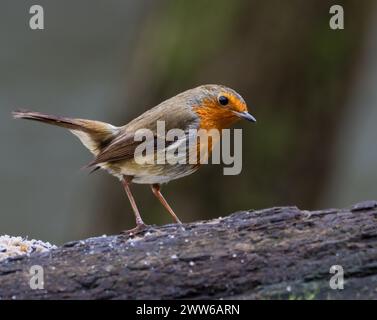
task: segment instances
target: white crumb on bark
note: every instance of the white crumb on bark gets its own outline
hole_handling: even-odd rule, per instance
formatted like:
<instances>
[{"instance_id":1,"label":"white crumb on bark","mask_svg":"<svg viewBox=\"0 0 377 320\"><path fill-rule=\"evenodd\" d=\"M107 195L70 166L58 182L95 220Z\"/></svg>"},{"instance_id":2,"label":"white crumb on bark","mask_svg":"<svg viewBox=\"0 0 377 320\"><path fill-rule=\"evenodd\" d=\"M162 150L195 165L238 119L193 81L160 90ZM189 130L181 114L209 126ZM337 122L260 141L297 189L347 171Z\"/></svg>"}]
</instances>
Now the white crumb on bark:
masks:
<instances>
[{"instance_id":1,"label":"white crumb on bark","mask_svg":"<svg viewBox=\"0 0 377 320\"><path fill-rule=\"evenodd\" d=\"M6 235L2 235L4 236L0 236L0 261L4 260L10 257L13 257L21 255L30 254L36 252L45 252L57 248L55 245L50 244L50 243L32 239L30 240L20 237L14 237Z\"/></svg>"}]
</instances>

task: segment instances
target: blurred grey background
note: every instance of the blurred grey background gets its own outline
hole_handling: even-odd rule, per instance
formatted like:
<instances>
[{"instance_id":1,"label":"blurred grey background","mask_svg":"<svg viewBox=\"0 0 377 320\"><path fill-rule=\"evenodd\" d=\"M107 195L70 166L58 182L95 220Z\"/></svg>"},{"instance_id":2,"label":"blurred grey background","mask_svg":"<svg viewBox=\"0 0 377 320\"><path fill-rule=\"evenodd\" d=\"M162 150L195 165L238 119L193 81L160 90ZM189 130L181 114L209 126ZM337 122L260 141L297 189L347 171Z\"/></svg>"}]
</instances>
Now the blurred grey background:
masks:
<instances>
[{"instance_id":1,"label":"blurred grey background","mask_svg":"<svg viewBox=\"0 0 377 320\"><path fill-rule=\"evenodd\" d=\"M335 31L329 28L329 9L333 1L305 0L204 1L162 0L123 1L119 0L53 0L23 1L2 0L0 67L0 140L2 148L0 162L0 234L20 235L57 243L96 235L117 233L135 225L131 208L119 182L104 172L89 174L80 168L91 160L91 155L74 136L62 129L26 121L11 120L11 111L20 107L48 113L106 121L118 125L124 124L147 109L183 90L205 83L227 84L242 94L258 121L257 125L239 124L243 131L243 170L240 176L223 176L221 165L205 166L193 175L170 183L163 188L164 194L184 222L226 215L237 210L285 205L296 205L304 209L347 206L357 201L377 198L377 87L377 1L336 1L345 9L345 30ZM170 223L170 218L151 193L149 187L135 185L134 194L147 223ZM45 30L32 31L29 27L29 7L34 4L42 5L45 12Z\"/></svg>"}]
</instances>

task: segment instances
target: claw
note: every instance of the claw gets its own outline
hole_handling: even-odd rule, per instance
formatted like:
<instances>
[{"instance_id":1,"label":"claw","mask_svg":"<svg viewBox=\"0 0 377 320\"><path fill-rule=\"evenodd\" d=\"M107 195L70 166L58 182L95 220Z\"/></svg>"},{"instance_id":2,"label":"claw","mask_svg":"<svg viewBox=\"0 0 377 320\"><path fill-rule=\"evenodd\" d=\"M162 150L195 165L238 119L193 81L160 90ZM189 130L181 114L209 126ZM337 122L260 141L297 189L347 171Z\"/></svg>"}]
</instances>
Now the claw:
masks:
<instances>
[{"instance_id":1,"label":"claw","mask_svg":"<svg viewBox=\"0 0 377 320\"><path fill-rule=\"evenodd\" d=\"M138 224L136 227L129 230L122 231L121 234L124 235L131 237L133 237L139 234L143 233L149 229L150 227L149 225L143 224Z\"/></svg>"}]
</instances>

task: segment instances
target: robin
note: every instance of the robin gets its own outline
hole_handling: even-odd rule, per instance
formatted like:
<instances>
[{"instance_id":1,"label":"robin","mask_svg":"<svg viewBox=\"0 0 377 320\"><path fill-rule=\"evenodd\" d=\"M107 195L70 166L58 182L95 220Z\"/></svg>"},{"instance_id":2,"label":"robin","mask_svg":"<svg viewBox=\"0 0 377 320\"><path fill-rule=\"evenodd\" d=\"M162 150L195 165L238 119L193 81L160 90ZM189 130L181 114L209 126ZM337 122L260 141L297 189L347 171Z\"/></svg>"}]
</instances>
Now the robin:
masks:
<instances>
[{"instance_id":1,"label":"robin","mask_svg":"<svg viewBox=\"0 0 377 320\"><path fill-rule=\"evenodd\" d=\"M182 223L179 219L161 193L159 185L195 172L199 167L201 163L165 163L159 164L155 163L141 164L136 158L135 151L140 144L146 142L136 141L135 134L141 130L147 130L152 133L152 138L154 146L157 140L162 139L157 133L157 123L163 120L166 130L175 129L181 129L187 137L195 129L211 130L212 129L221 130L229 127L239 119L244 119L252 122L256 122L255 118L249 113L244 99L234 90L222 85L204 85L185 91L163 102L142 114L127 124L119 127L103 122L83 119L71 118L57 116L28 111L13 111L13 117L34 120L66 128L78 137L94 156L94 160L87 165L94 170L103 169L120 179L131 204L136 220L136 227L128 232L133 233L145 229L146 225L142 219L130 188L130 183L149 184L154 194L171 215L176 223ZM202 155L209 156L213 147L210 140L204 147L200 139L194 147ZM154 153L164 152L173 144L171 142L160 150L154 148Z\"/></svg>"}]
</instances>

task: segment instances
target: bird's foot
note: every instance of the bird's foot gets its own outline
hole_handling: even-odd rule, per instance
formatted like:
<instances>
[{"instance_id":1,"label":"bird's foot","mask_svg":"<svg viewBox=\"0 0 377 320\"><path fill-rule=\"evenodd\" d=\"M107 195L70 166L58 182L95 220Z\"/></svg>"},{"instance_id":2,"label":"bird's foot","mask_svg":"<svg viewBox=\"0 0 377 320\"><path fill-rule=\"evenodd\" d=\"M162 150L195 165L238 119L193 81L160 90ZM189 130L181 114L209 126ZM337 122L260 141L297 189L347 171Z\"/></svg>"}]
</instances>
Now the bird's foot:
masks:
<instances>
[{"instance_id":1,"label":"bird's foot","mask_svg":"<svg viewBox=\"0 0 377 320\"><path fill-rule=\"evenodd\" d=\"M144 224L138 224L136 227L129 230L122 231L121 234L129 237L133 237L137 235L140 235L148 231L151 227L151 226Z\"/></svg>"}]
</instances>

